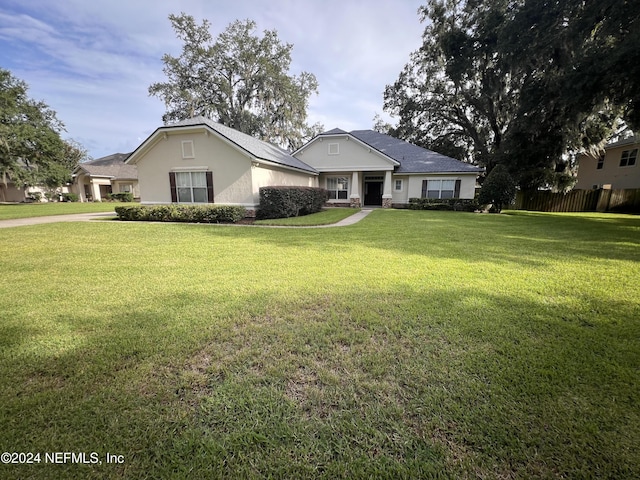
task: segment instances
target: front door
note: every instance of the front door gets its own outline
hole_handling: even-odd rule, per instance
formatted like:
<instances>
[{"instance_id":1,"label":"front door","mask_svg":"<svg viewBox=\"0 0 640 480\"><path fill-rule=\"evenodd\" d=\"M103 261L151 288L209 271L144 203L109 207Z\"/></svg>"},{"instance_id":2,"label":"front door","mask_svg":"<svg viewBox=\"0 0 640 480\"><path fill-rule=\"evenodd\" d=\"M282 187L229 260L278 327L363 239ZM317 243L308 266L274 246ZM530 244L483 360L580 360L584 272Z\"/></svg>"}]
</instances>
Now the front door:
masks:
<instances>
[{"instance_id":1,"label":"front door","mask_svg":"<svg viewBox=\"0 0 640 480\"><path fill-rule=\"evenodd\" d=\"M365 181L364 188L365 186L364 204L374 206L382 206L383 182L379 181L371 181L369 182Z\"/></svg>"}]
</instances>

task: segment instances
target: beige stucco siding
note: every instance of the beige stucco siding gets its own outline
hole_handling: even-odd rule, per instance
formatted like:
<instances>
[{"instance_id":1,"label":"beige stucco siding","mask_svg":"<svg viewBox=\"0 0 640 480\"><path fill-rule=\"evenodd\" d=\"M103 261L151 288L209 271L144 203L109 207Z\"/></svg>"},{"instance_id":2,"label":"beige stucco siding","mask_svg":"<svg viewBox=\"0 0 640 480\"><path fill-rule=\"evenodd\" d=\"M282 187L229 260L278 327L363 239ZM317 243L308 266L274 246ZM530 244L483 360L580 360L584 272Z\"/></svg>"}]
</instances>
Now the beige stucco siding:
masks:
<instances>
[{"instance_id":1,"label":"beige stucco siding","mask_svg":"<svg viewBox=\"0 0 640 480\"><path fill-rule=\"evenodd\" d=\"M112 182L112 187L113 193L121 193L122 189L120 188L126 185L131 186L132 190L131 192L135 198L140 198L140 192L138 182L137 180L118 180Z\"/></svg>"},{"instance_id":2,"label":"beige stucco siding","mask_svg":"<svg viewBox=\"0 0 640 480\"><path fill-rule=\"evenodd\" d=\"M169 183L169 171L213 171L214 203L246 205L253 204L253 192L251 176L251 159L210 132L206 134L202 131L190 133L169 134L164 137L160 136L154 144L137 161L141 203L171 203L171 195ZM183 158L183 142L193 142L193 158Z\"/></svg>"},{"instance_id":3,"label":"beige stucco siding","mask_svg":"<svg viewBox=\"0 0 640 480\"><path fill-rule=\"evenodd\" d=\"M423 180L461 180L460 189L460 194L459 198L464 199L473 199L475 194L476 173L472 175L449 175L445 174L439 175L413 175L408 177L407 200L411 198L420 198L422 194L422 184ZM394 203L395 201L395 194L394 196Z\"/></svg>"},{"instance_id":4,"label":"beige stucco siding","mask_svg":"<svg viewBox=\"0 0 640 480\"><path fill-rule=\"evenodd\" d=\"M252 167L253 193L254 193L253 200L255 204L259 204L259 191L260 187L269 186L296 186L313 187L318 186L317 176L273 167L264 164L260 164Z\"/></svg>"},{"instance_id":5,"label":"beige stucco siding","mask_svg":"<svg viewBox=\"0 0 640 480\"><path fill-rule=\"evenodd\" d=\"M393 176L392 183L392 204L401 204L408 203L408 195L409 181L410 177L406 176ZM396 190L396 180L401 180L400 190Z\"/></svg>"},{"instance_id":6,"label":"beige stucco siding","mask_svg":"<svg viewBox=\"0 0 640 480\"><path fill-rule=\"evenodd\" d=\"M169 172L212 171L214 203L237 205L253 208L259 204L259 188L263 186L278 186L282 185L301 186L317 186L316 175L302 172L283 167L254 158L209 130L200 129L193 131L169 132L165 135L158 135L135 160L137 166L140 197L142 203L171 203L171 194L169 180Z\"/></svg>"},{"instance_id":7,"label":"beige stucco siding","mask_svg":"<svg viewBox=\"0 0 640 480\"><path fill-rule=\"evenodd\" d=\"M5 186L4 184L0 185L0 201L7 202L23 202L26 197L24 188L17 188L13 183L9 183Z\"/></svg>"},{"instance_id":8,"label":"beige stucco siding","mask_svg":"<svg viewBox=\"0 0 640 480\"><path fill-rule=\"evenodd\" d=\"M577 181L574 189L591 189L595 186L611 185L611 189L635 189L640 188L640 151L635 165L621 167L620 162L623 151L627 150L640 149L640 145L634 144L610 149L606 151L604 162L601 169L597 169L598 158L587 155L582 155L579 159Z\"/></svg>"},{"instance_id":9,"label":"beige stucco siding","mask_svg":"<svg viewBox=\"0 0 640 480\"><path fill-rule=\"evenodd\" d=\"M318 139L302 150L296 153L295 157L322 172L359 171L376 171L393 169L393 163L374 150L353 139L342 136Z\"/></svg>"}]
</instances>

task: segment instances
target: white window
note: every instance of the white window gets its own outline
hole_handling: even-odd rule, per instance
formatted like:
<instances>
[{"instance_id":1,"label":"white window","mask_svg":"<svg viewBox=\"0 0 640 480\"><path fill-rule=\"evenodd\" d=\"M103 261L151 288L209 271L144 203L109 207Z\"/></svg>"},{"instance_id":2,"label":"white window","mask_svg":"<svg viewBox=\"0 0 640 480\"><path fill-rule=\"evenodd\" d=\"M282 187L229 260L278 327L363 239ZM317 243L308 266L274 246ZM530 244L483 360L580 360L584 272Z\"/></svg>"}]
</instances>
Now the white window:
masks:
<instances>
[{"instance_id":1,"label":"white window","mask_svg":"<svg viewBox=\"0 0 640 480\"><path fill-rule=\"evenodd\" d=\"M450 198L454 198L455 188L455 180L428 180L426 187L426 193L423 186L423 198L444 199Z\"/></svg>"},{"instance_id":2,"label":"white window","mask_svg":"<svg viewBox=\"0 0 640 480\"><path fill-rule=\"evenodd\" d=\"M348 177L327 177L327 189L329 193L329 199L347 199L348 197L349 181Z\"/></svg>"},{"instance_id":3,"label":"white window","mask_svg":"<svg viewBox=\"0 0 640 480\"><path fill-rule=\"evenodd\" d=\"M633 166L636 164L636 160L638 151L638 149L635 149L631 150L627 150L622 152L620 163L619 167Z\"/></svg>"},{"instance_id":4,"label":"white window","mask_svg":"<svg viewBox=\"0 0 640 480\"><path fill-rule=\"evenodd\" d=\"M186 141L182 141L182 158L185 159L191 159L195 158L194 145L192 140L188 140Z\"/></svg>"},{"instance_id":5,"label":"white window","mask_svg":"<svg viewBox=\"0 0 640 480\"><path fill-rule=\"evenodd\" d=\"M207 194L207 187L206 172L175 172L177 199L179 203L207 203L208 199Z\"/></svg>"},{"instance_id":6,"label":"white window","mask_svg":"<svg viewBox=\"0 0 640 480\"><path fill-rule=\"evenodd\" d=\"M403 180L399 179L396 179L394 183L394 191L399 192L401 192L403 189Z\"/></svg>"},{"instance_id":7,"label":"white window","mask_svg":"<svg viewBox=\"0 0 640 480\"><path fill-rule=\"evenodd\" d=\"M120 184L119 187L119 192L122 193L131 193L132 191L132 185L130 184Z\"/></svg>"},{"instance_id":8,"label":"white window","mask_svg":"<svg viewBox=\"0 0 640 480\"><path fill-rule=\"evenodd\" d=\"M328 154L331 155L339 155L339 143L332 143L328 144Z\"/></svg>"}]
</instances>

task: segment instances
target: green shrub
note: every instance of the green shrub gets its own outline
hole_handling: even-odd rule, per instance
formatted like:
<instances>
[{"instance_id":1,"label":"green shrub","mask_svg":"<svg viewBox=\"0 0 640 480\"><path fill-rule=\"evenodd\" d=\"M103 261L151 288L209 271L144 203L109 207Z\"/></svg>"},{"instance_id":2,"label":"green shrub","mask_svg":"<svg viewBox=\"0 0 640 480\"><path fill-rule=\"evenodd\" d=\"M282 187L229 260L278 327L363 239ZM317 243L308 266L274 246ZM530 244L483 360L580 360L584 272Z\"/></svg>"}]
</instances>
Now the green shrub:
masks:
<instances>
[{"instance_id":1,"label":"green shrub","mask_svg":"<svg viewBox=\"0 0 640 480\"><path fill-rule=\"evenodd\" d=\"M118 193L113 193L107 196L111 199L111 200L123 202L133 202L134 200L133 194L130 192L122 192Z\"/></svg>"},{"instance_id":2,"label":"green shrub","mask_svg":"<svg viewBox=\"0 0 640 480\"><path fill-rule=\"evenodd\" d=\"M314 187L288 186L277 186L273 187L260 187L260 204L256 214L256 218L261 219L286 218L316 213L321 211L328 197L326 189Z\"/></svg>"},{"instance_id":3,"label":"green shrub","mask_svg":"<svg viewBox=\"0 0 640 480\"><path fill-rule=\"evenodd\" d=\"M141 206L118 206L114 208L117 215L120 220L134 221L145 220L149 220L147 207Z\"/></svg>"},{"instance_id":4,"label":"green shrub","mask_svg":"<svg viewBox=\"0 0 640 480\"><path fill-rule=\"evenodd\" d=\"M479 209L479 205L475 199L441 199L419 198L409 198L409 208L415 210L445 210L460 211L473 212Z\"/></svg>"},{"instance_id":5,"label":"green shrub","mask_svg":"<svg viewBox=\"0 0 640 480\"><path fill-rule=\"evenodd\" d=\"M43 196L41 192L31 192L27 198L31 201L34 202L39 202L41 201Z\"/></svg>"},{"instance_id":6,"label":"green shrub","mask_svg":"<svg viewBox=\"0 0 640 480\"><path fill-rule=\"evenodd\" d=\"M492 204L491 212L499 213L504 207L509 205L515 200L516 194L516 184L504 165L498 163L491 171L486 178L479 193L478 201L482 205Z\"/></svg>"},{"instance_id":7,"label":"green shrub","mask_svg":"<svg viewBox=\"0 0 640 480\"><path fill-rule=\"evenodd\" d=\"M120 220L131 221L185 222L192 223L236 223L246 216L244 207L238 206L216 205L194 205L172 204L170 205L164 205L146 206L140 205L115 207L115 212Z\"/></svg>"},{"instance_id":8,"label":"green shrub","mask_svg":"<svg viewBox=\"0 0 640 480\"><path fill-rule=\"evenodd\" d=\"M65 202L77 202L79 201L79 197L78 194L72 193L63 193L62 196L62 201Z\"/></svg>"}]
</instances>

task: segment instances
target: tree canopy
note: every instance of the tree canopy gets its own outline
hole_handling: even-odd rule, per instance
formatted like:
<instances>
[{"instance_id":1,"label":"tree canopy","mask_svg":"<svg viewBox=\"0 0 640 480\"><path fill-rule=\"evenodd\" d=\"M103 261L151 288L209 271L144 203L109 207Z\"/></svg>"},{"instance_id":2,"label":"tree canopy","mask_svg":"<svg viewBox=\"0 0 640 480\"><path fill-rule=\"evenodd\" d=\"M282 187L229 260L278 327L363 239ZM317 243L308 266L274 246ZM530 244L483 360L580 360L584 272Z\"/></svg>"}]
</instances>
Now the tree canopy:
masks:
<instances>
[{"instance_id":1,"label":"tree canopy","mask_svg":"<svg viewBox=\"0 0 640 480\"><path fill-rule=\"evenodd\" d=\"M545 185L566 186L569 180L567 153L603 143L622 117L638 129L640 125L640 75L640 48L640 1L622 0L429 0L421 10L421 19L426 22L422 47L413 54L396 82L385 89L385 109L399 119L393 133L408 140L486 167L488 173L498 163L504 164L522 189L536 188Z\"/></svg>"},{"instance_id":2,"label":"tree canopy","mask_svg":"<svg viewBox=\"0 0 640 480\"><path fill-rule=\"evenodd\" d=\"M265 30L262 36L255 33L256 23L250 20L232 22L214 41L210 31L210 24L206 19L199 26L192 16L183 13L168 16L177 37L184 43L179 58L166 54L162 58L167 81L152 84L149 88L149 94L161 98L167 107L163 119L165 123L201 115L243 132L288 148L296 148L321 129L320 125L309 126L306 122L309 97L318 91L318 84L314 75L305 71L295 75L289 74L293 44L282 44L275 30Z\"/></svg>"},{"instance_id":3,"label":"tree canopy","mask_svg":"<svg viewBox=\"0 0 640 480\"><path fill-rule=\"evenodd\" d=\"M5 182L10 178L14 183L21 185L44 185L50 188L58 187L69 181L72 170L81 161L87 159L87 152L80 144L72 140L63 140L60 135L64 128L63 123L57 119L56 114L46 103L29 98L27 83L13 76L10 71L0 68L0 181Z\"/></svg>"}]
</instances>

